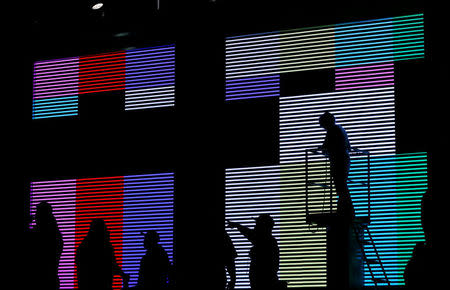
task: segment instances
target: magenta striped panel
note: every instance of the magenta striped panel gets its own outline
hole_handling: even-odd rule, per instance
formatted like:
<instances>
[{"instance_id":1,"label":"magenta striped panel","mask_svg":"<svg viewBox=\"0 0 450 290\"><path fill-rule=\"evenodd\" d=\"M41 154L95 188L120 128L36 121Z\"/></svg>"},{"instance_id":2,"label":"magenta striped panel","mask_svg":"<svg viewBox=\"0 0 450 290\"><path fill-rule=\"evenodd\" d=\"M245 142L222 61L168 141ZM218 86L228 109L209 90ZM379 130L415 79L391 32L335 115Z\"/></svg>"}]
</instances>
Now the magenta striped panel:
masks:
<instances>
[{"instance_id":1,"label":"magenta striped panel","mask_svg":"<svg viewBox=\"0 0 450 290\"><path fill-rule=\"evenodd\" d=\"M335 90L338 91L348 90L363 89L385 87L394 85L394 66L393 62L386 62L372 65L358 66L354 66L342 68L335 68Z\"/></svg>"},{"instance_id":2,"label":"magenta striped panel","mask_svg":"<svg viewBox=\"0 0 450 290\"><path fill-rule=\"evenodd\" d=\"M75 261L75 222L76 188L76 179L71 179L69 180L45 181L31 183L31 213L34 217L36 210L36 206L43 201L51 201L52 208L64 241L64 246L60 261L59 268L60 285L61 289L74 289L75 275L73 270ZM31 225L32 228L35 224L34 222Z\"/></svg>"}]
</instances>

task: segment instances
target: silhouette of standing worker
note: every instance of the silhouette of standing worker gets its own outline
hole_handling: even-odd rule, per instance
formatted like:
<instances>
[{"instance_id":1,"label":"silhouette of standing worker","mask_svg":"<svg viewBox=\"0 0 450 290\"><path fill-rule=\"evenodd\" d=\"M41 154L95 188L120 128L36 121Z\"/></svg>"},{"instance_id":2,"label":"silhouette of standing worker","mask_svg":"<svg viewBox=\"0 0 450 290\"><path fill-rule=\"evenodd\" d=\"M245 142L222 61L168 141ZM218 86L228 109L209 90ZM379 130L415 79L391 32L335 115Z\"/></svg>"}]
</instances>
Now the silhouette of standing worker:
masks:
<instances>
[{"instance_id":1,"label":"silhouette of standing worker","mask_svg":"<svg viewBox=\"0 0 450 290\"><path fill-rule=\"evenodd\" d=\"M346 131L339 125L335 124L335 118L330 112L325 112L319 119L320 126L326 130L326 136L322 146L318 147L324 154L328 156L330 163L330 173L334 183L337 194L339 198L338 203L338 212L344 216L353 217L354 211L347 182L350 166L350 155L349 157L350 145Z\"/></svg>"},{"instance_id":2,"label":"silhouette of standing worker","mask_svg":"<svg viewBox=\"0 0 450 290\"><path fill-rule=\"evenodd\" d=\"M78 285L80 290L112 290L113 277L116 275L121 275L125 289L128 285L129 276L123 272L117 264L113 248L110 239L110 235L106 225L103 219L94 219L91 223L90 228L86 236L77 249L76 254L75 261L77 269Z\"/></svg>"},{"instance_id":3,"label":"silhouette of standing worker","mask_svg":"<svg viewBox=\"0 0 450 290\"><path fill-rule=\"evenodd\" d=\"M159 236L157 232L153 230L146 232L144 239L144 246L147 251L141 260L138 281L138 283L135 289L149 289L154 290L167 289L168 285L169 273L171 265L167 254L163 247L159 243Z\"/></svg>"},{"instance_id":4,"label":"silhouette of standing worker","mask_svg":"<svg viewBox=\"0 0 450 290\"><path fill-rule=\"evenodd\" d=\"M249 276L251 288L253 290L268 289L278 289L279 283L277 274L279 269L279 248L276 240L271 234L274 224L272 217L268 214L262 214L256 219L256 223L254 229L250 229L247 227L235 222L227 221L228 227L235 228L252 243L252 247L250 251L250 267Z\"/></svg>"},{"instance_id":5,"label":"silhouette of standing worker","mask_svg":"<svg viewBox=\"0 0 450 290\"><path fill-rule=\"evenodd\" d=\"M223 255L224 263L224 277L223 275L225 289L229 290L233 290L235 286L236 278L235 259L237 255L235 248L230 237L226 231L224 229L224 257ZM227 271L230 277L230 282L229 280L227 284L227 280L226 273Z\"/></svg>"},{"instance_id":6,"label":"silhouette of standing worker","mask_svg":"<svg viewBox=\"0 0 450 290\"><path fill-rule=\"evenodd\" d=\"M58 271L59 262L63 248L63 241L62 236L58 228L56 220L53 214L51 205L46 202L42 202L37 205L35 218L36 226L31 230L32 248L31 254L32 258L31 279L34 289L60 289Z\"/></svg>"}]
</instances>

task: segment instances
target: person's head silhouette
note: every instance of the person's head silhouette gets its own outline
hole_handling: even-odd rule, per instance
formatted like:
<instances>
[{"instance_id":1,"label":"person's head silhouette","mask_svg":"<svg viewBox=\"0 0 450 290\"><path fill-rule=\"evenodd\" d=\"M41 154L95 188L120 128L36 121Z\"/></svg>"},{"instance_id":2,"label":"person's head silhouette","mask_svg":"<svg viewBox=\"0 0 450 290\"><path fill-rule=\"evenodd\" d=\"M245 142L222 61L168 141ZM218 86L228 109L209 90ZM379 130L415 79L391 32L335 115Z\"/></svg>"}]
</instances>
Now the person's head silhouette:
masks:
<instances>
[{"instance_id":1,"label":"person's head silhouette","mask_svg":"<svg viewBox=\"0 0 450 290\"><path fill-rule=\"evenodd\" d=\"M319 123L322 128L327 129L334 125L335 125L335 116L327 111L321 115L319 119Z\"/></svg>"},{"instance_id":2,"label":"person's head silhouette","mask_svg":"<svg viewBox=\"0 0 450 290\"><path fill-rule=\"evenodd\" d=\"M96 218L94 219L93 219L90 225L89 231L87 235L87 237L91 243L92 242L102 244L106 243L104 242L109 242L110 239L108 230L106 224L104 220L100 218Z\"/></svg>"},{"instance_id":3,"label":"person's head silhouette","mask_svg":"<svg viewBox=\"0 0 450 290\"><path fill-rule=\"evenodd\" d=\"M255 229L257 233L265 234L269 234L270 235L274 225L274 222L272 218L269 214L260 214L256 219Z\"/></svg>"},{"instance_id":4,"label":"person's head silhouette","mask_svg":"<svg viewBox=\"0 0 450 290\"><path fill-rule=\"evenodd\" d=\"M55 222L53 214L51 205L47 202L43 201L37 205L36 210L35 219L37 227L42 228L44 228L53 225Z\"/></svg>"},{"instance_id":5,"label":"person's head silhouette","mask_svg":"<svg viewBox=\"0 0 450 290\"><path fill-rule=\"evenodd\" d=\"M149 249L153 248L158 245L159 239L159 235L156 231L152 230L151 230L147 232L144 237L144 245L145 249Z\"/></svg>"}]
</instances>

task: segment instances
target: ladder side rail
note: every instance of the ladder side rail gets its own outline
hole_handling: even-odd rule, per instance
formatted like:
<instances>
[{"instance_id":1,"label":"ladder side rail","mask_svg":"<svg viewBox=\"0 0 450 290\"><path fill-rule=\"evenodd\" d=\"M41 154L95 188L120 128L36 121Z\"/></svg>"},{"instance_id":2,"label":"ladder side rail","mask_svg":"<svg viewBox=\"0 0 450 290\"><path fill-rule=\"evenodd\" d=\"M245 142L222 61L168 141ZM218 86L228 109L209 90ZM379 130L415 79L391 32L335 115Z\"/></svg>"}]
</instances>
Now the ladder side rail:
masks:
<instances>
[{"instance_id":1,"label":"ladder side rail","mask_svg":"<svg viewBox=\"0 0 450 290\"><path fill-rule=\"evenodd\" d=\"M367 227L367 232L372 245L375 253L380 265L382 271L386 280L386 284L387 282L388 286L390 286L390 282L389 280L386 272L381 259L378 251L372 237L370 232L368 228Z\"/></svg>"},{"instance_id":2,"label":"ladder side rail","mask_svg":"<svg viewBox=\"0 0 450 290\"><path fill-rule=\"evenodd\" d=\"M305 152L305 200L306 214L307 218L309 214L309 203L308 205L309 199L308 201L309 188L308 190L309 185L308 174L309 174L308 169L308 149L306 149Z\"/></svg>"},{"instance_id":3,"label":"ladder side rail","mask_svg":"<svg viewBox=\"0 0 450 290\"><path fill-rule=\"evenodd\" d=\"M363 260L366 264L369 270L369 272L375 285L376 288L377 286L377 281L373 272L371 265L368 261L368 259L365 253L364 244L361 242L359 233L357 229L355 224L352 225L355 236L356 234L356 239L361 251L361 253ZM363 230L363 237L364 235L364 228Z\"/></svg>"}]
</instances>

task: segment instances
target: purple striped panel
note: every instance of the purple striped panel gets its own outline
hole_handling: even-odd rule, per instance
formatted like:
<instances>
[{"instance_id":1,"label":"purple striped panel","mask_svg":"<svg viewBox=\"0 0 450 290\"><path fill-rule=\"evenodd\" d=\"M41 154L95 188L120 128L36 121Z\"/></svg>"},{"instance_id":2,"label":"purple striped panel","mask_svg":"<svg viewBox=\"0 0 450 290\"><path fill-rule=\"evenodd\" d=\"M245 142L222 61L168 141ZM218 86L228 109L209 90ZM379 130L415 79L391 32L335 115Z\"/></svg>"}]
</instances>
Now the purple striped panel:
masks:
<instances>
[{"instance_id":1,"label":"purple striped panel","mask_svg":"<svg viewBox=\"0 0 450 290\"><path fill-rule=\"evenodd\" d=\"M45 201L49 203L53 208L53 212L62 235L64 243L63 251L60 260L59 269L60 285L60 289L74 289L74 281L75 275L74 271L75 255L75 220L76 182L75 178L69 180L47 181L31 183L31 198L30 203L31 209L31 213L34 217L36 211L36 207L40 202ZM30 226L35 226L34 221Z\"/></svg>"},{"instance_id":2,"label":"purple striped panel","mask_svg":"<svg viewBox=\"0 0 450 290\"><path fill-rule=\"evenodd\" d=\"M280 77L277 73L276 75L270 75L251 77L240 78L234 79L230 79L226 80L226 101L232 100L245 99L255 98L270 97L280 97Z\"/></svg>"},{"instance_id":3,"label":"purple striped panel","mask_svg":"<svg viewBox=\"0 0 450 290\"><path fill-rule=\"evenodd\" d=\"M43 61L36 62L34 65L33 90L33 98L36 99L54 97L74 96L78 95L78 83L79 79L78 75L79 69L79 57L71 57L62 59Z\"/></svg>"}]
</instances>

